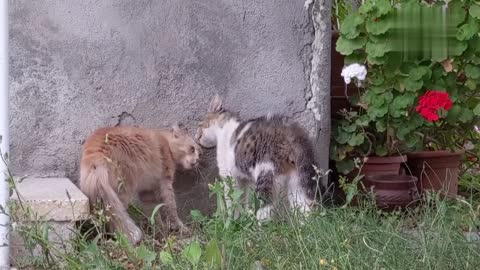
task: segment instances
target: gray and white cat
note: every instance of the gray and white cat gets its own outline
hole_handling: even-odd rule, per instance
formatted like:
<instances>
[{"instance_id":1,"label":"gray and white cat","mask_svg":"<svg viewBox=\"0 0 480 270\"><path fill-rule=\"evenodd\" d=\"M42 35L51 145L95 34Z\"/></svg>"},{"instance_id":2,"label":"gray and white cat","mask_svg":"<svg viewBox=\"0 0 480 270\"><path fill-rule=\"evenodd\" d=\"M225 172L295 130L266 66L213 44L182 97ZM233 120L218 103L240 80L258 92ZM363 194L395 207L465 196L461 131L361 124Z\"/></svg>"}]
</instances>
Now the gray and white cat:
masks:
<instances>
[{"instance_id":1,"label":"gray and white cat","mask_svg":"<svg viewBox=\"0 0 480 270\"><path fill-rule=\"evenodd\" d=\"M234 188L242 188L245 193L245 187L254 187L260 198L266 202L265 206L256 213L257 219L261 221L270 219L273 208L277 201L286 198L290 206L299 208L303 212L308 212L312 209L317 194L326 188L316 181L316 177L313 147L306 132L296 123L278 115L257 118L245 121L240 120L230 112L223 108L221 99L217 94L211 102L208 112L200 124L195 138L201 146L205 148L217 147L217 162L220 177L232 177L234 181ZM231 203L227 202L227 207L231 207Z\"/></svg>"}]
</instances>

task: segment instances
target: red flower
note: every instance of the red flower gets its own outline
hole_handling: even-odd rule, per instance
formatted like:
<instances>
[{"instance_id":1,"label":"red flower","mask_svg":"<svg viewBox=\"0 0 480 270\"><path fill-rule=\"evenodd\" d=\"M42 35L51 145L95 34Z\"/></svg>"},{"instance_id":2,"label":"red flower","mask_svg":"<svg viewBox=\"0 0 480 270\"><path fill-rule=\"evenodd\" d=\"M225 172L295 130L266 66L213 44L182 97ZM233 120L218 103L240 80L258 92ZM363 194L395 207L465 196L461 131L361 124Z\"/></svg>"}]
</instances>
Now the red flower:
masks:
<instances>
[{"instance_id":1,"label":"red flower","mask_svg":"<svg viewBox=\"0 0 480 270\"><path fill-rule=\"evenodd\" d=\"M426 120L433 122L439 119L438 113L438 109L442 108L447 111L452 107L452 102L447 92L440 91L434 90L428 90L424 95L420 97L419 101L419 105L416 107L416 111L420 113Z\"/></svg>"}]
</instances>

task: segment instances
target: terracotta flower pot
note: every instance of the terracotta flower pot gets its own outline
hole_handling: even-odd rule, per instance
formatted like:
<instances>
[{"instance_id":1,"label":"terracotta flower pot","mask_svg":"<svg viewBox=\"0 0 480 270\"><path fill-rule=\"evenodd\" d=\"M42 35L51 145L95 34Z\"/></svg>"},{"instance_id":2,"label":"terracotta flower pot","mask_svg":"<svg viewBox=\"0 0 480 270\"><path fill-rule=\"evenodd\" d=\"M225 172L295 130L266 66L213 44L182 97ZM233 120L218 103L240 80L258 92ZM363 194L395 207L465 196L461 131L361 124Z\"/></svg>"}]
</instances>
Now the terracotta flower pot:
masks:
<instances>
[{"instance_id":1,"label":"terracotta flower pot","mask_svg":"<svg viewBox=\"0 0 480 270\"><path fill-rule=\"evenodd\" d=\"M371 175L367 176L362 180L365 187L368 191L372 190L374 193L377 206L378 207L385 210L392 210L398 208L407 208L416 206L417 203L420 197L417 186L417 179L415 176L392 174L387 174L385 175Z\"/></svg>"},{"instance_id":2,"label":"terracotta flower pot","mask_svg":"<svg viewBox=\"0 0 480 270\"><path fill-rule=\"evenodd\" d=\"M424 151L408 153L408 160L407 164L412 176L416 176L419 180L419 187L421 191L428 190L440 191L442 195L446 195L448 197L456 197L458 190L458 175L461 156L464 154L464 150L453 151L455 152L443 150L441 151Z\"/></svg>"},{"instance_id":3,"label":"terracotta flower pot","mask_svg":"<svg viewBox=\"0 0 480 270\"><path fill-rule=\"evenodd\" d=\"M403 155L401 156L396 156L378 157L376 156L368 157L368 159L362 168L362 173L366 176L373 175L396 174L400 174L400 170L401 164L407 161L407 155Z\"/></svg>"},{"instance_id":4,"label":"terracotta flower pot","mask_svg":"<svg viewBox=\"0 0 480 270\"><path fill-rule=\"evenodd\" d=\"M400 173L401 164L405 163L407 159L406 155L401 156L379 157L374 156L372 157L368 157L367 161L363 165L360 175L363 175L364 177L378 175L389 175L393 174L398 176ZM343 190L339 187L338 178L338 172L333 177L332 181L336 182L334 185L335 201L342 203L345 201L346 195ZM359 175L358 169L355 169L346 175L348 181L353 181L356 176ZM332 169L335 167L335 163L332 161L330 165ZM356 205L357 203L355 198L352 202L352 205ZM358 188L361 189L360 182Z\"/></svg>"}]
</instances>

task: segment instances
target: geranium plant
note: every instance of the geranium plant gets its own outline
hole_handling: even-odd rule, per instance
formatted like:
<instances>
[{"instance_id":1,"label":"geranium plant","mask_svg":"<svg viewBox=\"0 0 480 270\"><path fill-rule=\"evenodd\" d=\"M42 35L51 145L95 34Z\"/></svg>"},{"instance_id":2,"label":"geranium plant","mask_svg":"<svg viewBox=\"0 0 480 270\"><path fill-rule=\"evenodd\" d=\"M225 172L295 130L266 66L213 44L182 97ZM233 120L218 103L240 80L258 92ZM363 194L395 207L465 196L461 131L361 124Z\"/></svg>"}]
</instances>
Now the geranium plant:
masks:
<instances>
[{"instance_id":1,"label":"geranium plant","mask_svg":"<svg viewBox=\"0 0 480 270\"><path fill-rule=\"evenodd\" d=\"M346 64L357 63L365 65L369 74L357 93L349 93L349 98L355 110L342 112L342 119L334 123L331 158L337 161L337 168L345 174L353 169L353 157L398 155L415 150L420 150L430 147L438 149L457 148L462 147L464 142L473 139L474 125L478 120L480 113L480 94L477 82L480 78L480 3L464 0L438 1L431 3L420 1L408 1L394 5L388 0L366 0L359 10L346 17L340 29L340 36L335 49L345 56Z\"/></svg>"}]
</instances>

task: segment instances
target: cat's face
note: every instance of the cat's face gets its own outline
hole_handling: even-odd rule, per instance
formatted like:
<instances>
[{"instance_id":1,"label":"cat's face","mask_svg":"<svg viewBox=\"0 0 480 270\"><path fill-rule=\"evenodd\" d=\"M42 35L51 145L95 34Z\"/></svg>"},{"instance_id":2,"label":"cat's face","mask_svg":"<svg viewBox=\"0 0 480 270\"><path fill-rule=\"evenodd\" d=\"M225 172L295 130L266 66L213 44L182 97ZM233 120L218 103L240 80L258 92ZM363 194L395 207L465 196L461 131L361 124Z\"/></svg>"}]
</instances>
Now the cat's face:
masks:
<instances>
[{"instance_id":1,"label":"cat's face","mask_svg":"<svg viewBox=\"0 0 480 270\"><path fill-rule=\"evenodd\" d=\"M173 145L172 150L172 154L173 154L177 164L179 164L183 169L188 170L192 169L198 166L200 159L200 155L202 154L202 150L199 144L197 144L193 138L187 134L187 131L180 125L174 125L173 128L173 136L172 140L171 145Z\"/></svg>"},{"instance_id":2,"label":"cat's face","mask_svg":"<svg viewBox=\"0 0 480 270\"><path fill-rule=\"evenodd\" d=\"M195 136L196 141L204 148L211 148L216 146L217 142L217 131L219 127L221 127L226 120L226 118L220 97L216 95L211 102L207 114L199 124L199 127Z\"/></svg>"}]
</instances>

